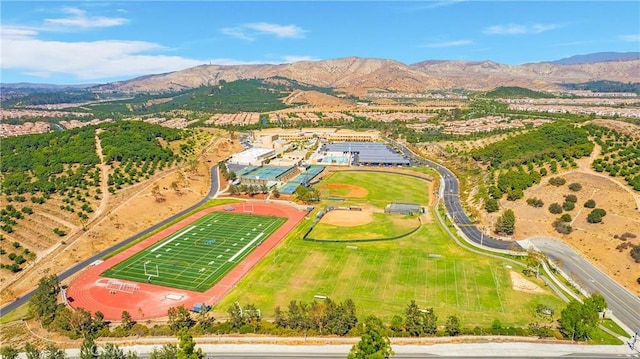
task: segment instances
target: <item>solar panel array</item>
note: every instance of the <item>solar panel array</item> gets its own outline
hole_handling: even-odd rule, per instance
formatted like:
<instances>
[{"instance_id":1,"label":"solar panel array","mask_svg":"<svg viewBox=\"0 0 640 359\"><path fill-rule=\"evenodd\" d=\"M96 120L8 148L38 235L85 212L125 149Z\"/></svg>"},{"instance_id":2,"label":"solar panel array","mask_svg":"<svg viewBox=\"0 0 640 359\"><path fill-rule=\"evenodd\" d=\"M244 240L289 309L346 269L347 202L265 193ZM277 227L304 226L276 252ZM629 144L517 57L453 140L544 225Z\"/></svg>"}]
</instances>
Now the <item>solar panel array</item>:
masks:
<instances>
[{"instance_id":1,"label":"solar panel array","mask_svg":"<svg viewBox=\"0 0 640 359\"><path fill-rule=\"evenodd\" d=\"M341 152L345 153L350 152L355 154L356 163L359 164L397 165L407 165L411 162L399 154L393 151L383 143L367 142L344 142L342 143L325 144L323 150L326 152Z\"/></svg>"}]
</instances>

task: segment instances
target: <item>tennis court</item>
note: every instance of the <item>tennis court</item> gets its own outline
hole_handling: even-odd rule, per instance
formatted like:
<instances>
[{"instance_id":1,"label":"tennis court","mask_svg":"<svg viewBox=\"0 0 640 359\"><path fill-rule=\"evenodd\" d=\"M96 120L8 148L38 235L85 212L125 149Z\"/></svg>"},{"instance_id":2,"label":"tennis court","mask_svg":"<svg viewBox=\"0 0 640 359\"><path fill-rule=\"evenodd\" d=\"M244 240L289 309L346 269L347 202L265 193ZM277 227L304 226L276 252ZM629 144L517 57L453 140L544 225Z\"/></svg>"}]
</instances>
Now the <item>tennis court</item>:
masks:
<instances>
[{"instance_id":1,"label":"tennis court","mask_svg":"<svg viewBox=\"0 0 640 359\"><path fill-rule=\"evenodd\" d=\"M127 280L201 292L210 288L239 263L282 225L288 219L279 217L223 212L212 212L192 224L185 227L102 273L106 277Z\"/></svg>"}]
</instances>

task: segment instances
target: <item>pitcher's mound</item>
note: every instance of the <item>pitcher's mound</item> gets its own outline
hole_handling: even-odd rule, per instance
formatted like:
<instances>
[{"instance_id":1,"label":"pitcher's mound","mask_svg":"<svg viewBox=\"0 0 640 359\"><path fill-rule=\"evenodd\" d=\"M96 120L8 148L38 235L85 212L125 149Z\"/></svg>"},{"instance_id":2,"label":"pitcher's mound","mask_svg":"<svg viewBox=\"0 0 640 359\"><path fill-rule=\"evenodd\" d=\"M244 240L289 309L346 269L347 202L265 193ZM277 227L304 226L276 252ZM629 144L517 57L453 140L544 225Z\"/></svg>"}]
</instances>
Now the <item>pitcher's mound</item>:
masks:
<instances>
[{"instance_id":1,"label":"pitcher's mound","mask_svg":"<svg viewBox=\"0 0 640 359\"><path fill-rule=\"evenodd\" d=\"M348 227L362 225L370 223L373 219L373 214L369 211L361 211L339 210L332 210L325 214L322 219L322 223L324 223L332 225Z\"/></svg>"}]
</instances>

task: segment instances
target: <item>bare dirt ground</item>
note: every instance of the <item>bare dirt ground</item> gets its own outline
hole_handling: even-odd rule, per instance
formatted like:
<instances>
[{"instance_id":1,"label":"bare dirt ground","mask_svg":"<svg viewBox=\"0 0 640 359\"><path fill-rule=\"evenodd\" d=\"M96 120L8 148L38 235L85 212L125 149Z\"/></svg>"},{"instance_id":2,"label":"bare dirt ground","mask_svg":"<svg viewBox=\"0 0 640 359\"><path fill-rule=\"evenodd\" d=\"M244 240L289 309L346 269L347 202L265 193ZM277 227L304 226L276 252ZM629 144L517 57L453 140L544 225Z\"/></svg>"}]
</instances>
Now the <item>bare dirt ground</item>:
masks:
<instances>
[{"instance_id":1,"label":"bare dirt ground","mask_svg":"<svg viewBox=\"0 0 640 359\"><path fill-rule=\"evenodd\" d=\"M370 223L373 219L373 213L371 210L355 211L335 210L330 211L322 217L321 222L332 225L347 227L357 226L366 224Z\"/></svg>"},{"instance_id":2,"label":"bare dirt ground","mask_svg":"<svg viewBox=\"0 0 640 359\"><path fill-rule=\"evenodd\" d=\"M606 127L613 129L619 132L627 134L637 138L640 137L640 126L630 123L620 121L603 119L598 119L589 122L595 125Z\"/></svg>"},{"instance_id":3,"label":"bare dirt ground","mask_svg":"<svg viewBox=\"0 0 640 359\"><path fill-rule=\"evenodd\" d=\"M526 279L521 273L514 271L510 271L510 276L512 284L512 288L515 290L530 293L546 293L541 287L534 283Z\"/></svg>"},{"instance_id":4,"label":"bare dirt ground","mask_svg":"<svg viewBox=\"0 0 640 359\"><path fill-rule=\"evenodd\" d=\"M637 194L614 179L607 176L595 173L584 167L557 175L567 180L564 186L556 187L548 184L548 177L543 178L542 183L526 190L524 199L513 202L504 199L499 202L503 209L512 208L516 214L516 233L511 239L518 240L533 236L551 236L561 240L633 293L640 294L640 285L636 281L640 273L640 265L634 262L629 253L631 247L621 250L615 248L626 242L613 237L627 232L635 234L637 238L625 241L635 245L640 245L640 214L636 202ZM573 211L563 212L571 214L573 231L570 235L560 235L551 225L561 215L549 213L548 206L553 202L564 203L564 195L574 194L579 199ZM591 209L582 206L589 199L596 201L596 207L605 209L608 213L599 224L588 223L586 218ZM492 228L499 213L484 216L482 223L487 228ZM540 198L544 203L544 207L536 208L526 205L526 198ZM568 189L568 184L576 182L583 186L579 192L573 192Z\"/></svg>"},{"instance_id":5,"label":"bare dirt ground","mask_svg":"<svg viewBox=\"0 0 640 359\"><path fill-rule=\"evenodd\" d=\"M23 295L34 288L40 278L48 274L59 273L88 257L117 243L186 208L202 199L209 189L209 167L243 148L237 141L230 142L227 134L217 130L204 129L214 133L212 141L199 160L195 172L185 167L171 169L155 176L151 179L126 188L109 197L109 202L104 208L104 213L87 224L87 231L79 231L75 237L69 236L39 256L38 262L22 271L11 284L4 286L1 295L1 301L5 303ZM159 203L151 190L157 184L165 200ZM171 184L177 180L180 184L177 192L173 190Z\"/></svg>"}]
</instances>

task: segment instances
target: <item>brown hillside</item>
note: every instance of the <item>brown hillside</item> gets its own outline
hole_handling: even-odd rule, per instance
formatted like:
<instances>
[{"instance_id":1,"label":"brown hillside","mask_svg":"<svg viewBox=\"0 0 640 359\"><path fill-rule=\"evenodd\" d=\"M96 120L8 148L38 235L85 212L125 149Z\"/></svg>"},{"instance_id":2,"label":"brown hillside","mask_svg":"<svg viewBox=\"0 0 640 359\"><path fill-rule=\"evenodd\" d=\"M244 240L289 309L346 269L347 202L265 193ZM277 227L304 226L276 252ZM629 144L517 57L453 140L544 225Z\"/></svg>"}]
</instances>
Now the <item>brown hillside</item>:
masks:
<instances>
[{"instance_id":1,"label":"brown hillside","mask_svg":"<svg viewBox=\"0 0 640 359\"><path fill-rule=\"evenodd\" d=\"M584 82L592 80L608 80L628 82L640 82L640 60L613 61L570 65L560 65L548 63L537 63L513 66L501 64L490 61L477 62L457 61L426 61L411 65L406 65L393 60L349 57L345 58L317 61L305 61L288 64L272 65L235 65L231 66L203 65L170 73L146 76L126 81L116 82L102 86L102 90L135 91L157 91L176 90L216 84L221 80L230 81L251 78L285 77L306 84L333 88L357 95L365 94L369 89L383 88L390 91L413 92L421 92L427 90L461 88L472 90L485 90L500 86L521 86L539 90L558 89L558 84L565 82Z\"/></svg>"}]
</instances>

